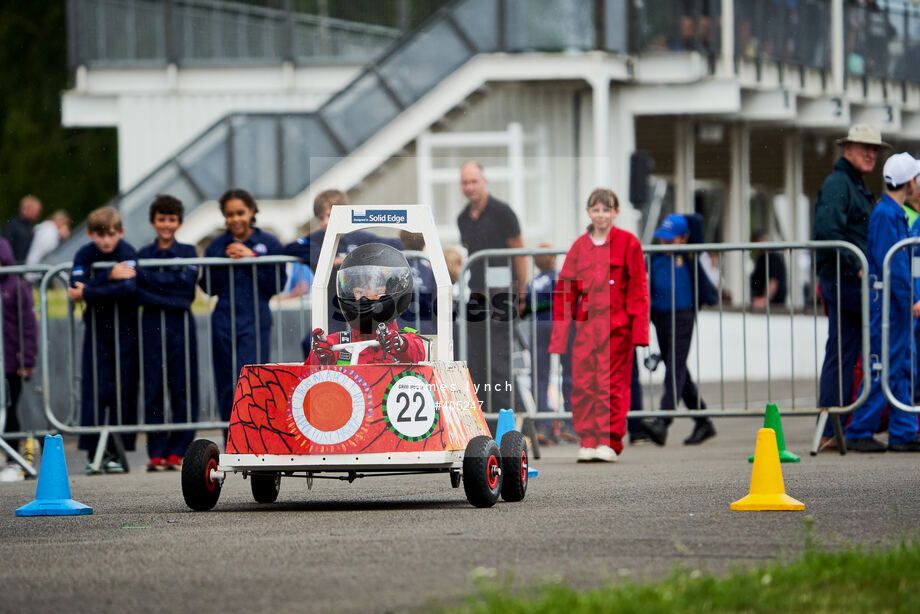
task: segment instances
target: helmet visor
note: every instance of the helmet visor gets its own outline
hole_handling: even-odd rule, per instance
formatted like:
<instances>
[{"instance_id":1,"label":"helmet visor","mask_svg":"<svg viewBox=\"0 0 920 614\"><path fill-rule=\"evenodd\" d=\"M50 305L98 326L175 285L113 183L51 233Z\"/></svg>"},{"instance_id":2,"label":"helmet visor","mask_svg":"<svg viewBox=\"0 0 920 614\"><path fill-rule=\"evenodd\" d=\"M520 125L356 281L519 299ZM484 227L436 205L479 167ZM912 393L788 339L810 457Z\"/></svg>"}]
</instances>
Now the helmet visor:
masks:
<instances>
[{"instance_id":1,"label":"helmet visor","mask_svg":"<svg viewBox=\"0 0 920 614\"><path fill-rule=\"evenodd\" d=\"M339 297L357 300L361 298L376 300L386 294L394 294L409 288L411 281L411 271L405 267L391 267L372 265L362 265L343 268L338 271L336 282L336 292Z\"/></svg>"}]
</instances>

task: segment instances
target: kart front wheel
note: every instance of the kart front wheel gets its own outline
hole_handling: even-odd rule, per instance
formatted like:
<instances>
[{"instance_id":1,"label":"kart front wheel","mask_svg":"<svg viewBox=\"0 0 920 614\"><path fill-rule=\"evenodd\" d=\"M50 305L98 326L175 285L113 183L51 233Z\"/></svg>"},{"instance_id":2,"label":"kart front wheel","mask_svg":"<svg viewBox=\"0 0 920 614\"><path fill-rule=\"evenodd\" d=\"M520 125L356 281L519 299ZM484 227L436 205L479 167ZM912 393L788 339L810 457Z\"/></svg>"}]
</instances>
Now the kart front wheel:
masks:
<instances>
[{"instance_id":1,"label":"kart front wheel","mask_svg":"<svg viewBox=\"0 0 920 614\"><path fill-rule=\"evenodd\" d=\"M275 502L280 491L280 486L281 476L280 472L266 474L251 474L251 489L254 500L259 503L271 503Z\"/></svg>"},{"instance_id":2,"label":"kart front wheel","mask_svg":"<svg viewBox=\"0 0 920 614\"><path fill-rule=\"evenodd\" d=\"M463 461L463 485L468 500L473 506L483 508L493 506L497 500L502 488L502 474L501 459L498 444L488 436L482 435L472 438L466 448Z\"/></svg>"},{"instance_id":3,"label":"kart front wheel","mask_svg":"<svg viewBox=\"0 0 920 614\"><path fill-rule=\"evenodd\" d=\"M509 431L503 436L500 449L502 464L502 481L501 496L505 501L516 502L524 499L528 483L528 458L526 442L524 436L519 431Z\"/></svg>"},{"instance_id":4,"label":"kart front wheel","mask_svg":"<svg viewBox=\"0 0 920 614\"><path fill-rule=\"evenodd\" d=\"M183 496L186 503L191 509L198 511L206 511L212 509L216 504L219 497L222 485L222 480L212 478L211 472L218 469L219 450L218 445L208 440L201 439L193 441L187 450L183 459L181 480Z\"/></svg>"}]
</instances>

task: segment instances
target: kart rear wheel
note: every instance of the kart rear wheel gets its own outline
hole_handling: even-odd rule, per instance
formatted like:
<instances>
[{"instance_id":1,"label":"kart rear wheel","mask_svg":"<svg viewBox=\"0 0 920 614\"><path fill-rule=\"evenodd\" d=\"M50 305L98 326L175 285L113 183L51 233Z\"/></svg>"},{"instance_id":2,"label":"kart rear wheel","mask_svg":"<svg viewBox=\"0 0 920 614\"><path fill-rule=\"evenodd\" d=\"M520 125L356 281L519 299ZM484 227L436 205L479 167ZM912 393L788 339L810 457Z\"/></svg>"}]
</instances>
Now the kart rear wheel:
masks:
<instances>
[{"instance_id":1,"label":"kart rear wheel","mask_svg":"<svg viewBox=\"0 0 920 614\"><path fill-rule=\"evenodd\" d=\"M522 433L515 431L509 431L503 436L500 449L502 464L502 481L501 496L505 501L516 502L524 499L528 483L528 457L526 441Z\"/></svg>"},{"instance_id":2,"label":"kart rear wheel","mask_svg":"<svg viewBox=\"0 0 920 614\"><path fill-rule=\"evenodd\" d=\"M502 488L502 477L501 459L498 444L488 436L482 435L472 438L466 448L463 461L463 485L468 500L473 506L483 508L493 506L497 500Z\"/></svg>"},{"instance_id":3,"label":"kart rear wheel","mask_svg":"<svg viewBox=\"0 0 920 614\"><path fill-rule=\"evenodd\" d=\"M266 474L252 474L250 477L252 495L256 502L261 503L272 503L276 501L280 490L281 472Z\"/></svg>"},{"instance_id":4,"label":"kart rear wheel","mask_svg":"<svg viewBox=\"0 0 920 614\"><path fill-rule=\"evenodd\" d=\"M200 439L192 442L185 454L183 459L181 480L183 496L186 503L191 509L198 511L206 511L211 509L217 504L223 481L211 478L211 471L218 469L219 450L218 445L208 440Z\"/></svg>"}]
</instances>

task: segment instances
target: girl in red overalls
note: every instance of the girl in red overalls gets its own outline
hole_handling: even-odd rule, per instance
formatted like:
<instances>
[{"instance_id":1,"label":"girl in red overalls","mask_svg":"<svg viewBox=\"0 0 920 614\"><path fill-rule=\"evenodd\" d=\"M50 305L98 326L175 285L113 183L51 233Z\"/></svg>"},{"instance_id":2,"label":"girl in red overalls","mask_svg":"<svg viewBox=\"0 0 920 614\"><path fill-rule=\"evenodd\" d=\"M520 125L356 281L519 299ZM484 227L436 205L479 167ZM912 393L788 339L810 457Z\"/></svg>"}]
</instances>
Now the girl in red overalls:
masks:
<instances>
[{"instance_id":1,"label":"girl in red overalls","mask_svg":"<svg viewBox=\"0 0 920 614\"><path fill-rule=\"evenodd\" d=\"M598 188L589 196L587 210L591 223L587 232L576 240L566 256L554 293L554 323L549 349L550 354L565 354L571 320L576 321L576 334L572 349L573 385L571 399L574 428L582 440L577 462L613 462L622 451L630 400L631 374L635 345L647 346L649 341L649 299L645 262L639 241L632 233L613 227L613 222L619 212L619 203L614 191Z\"/></svg>"}]
</instances>

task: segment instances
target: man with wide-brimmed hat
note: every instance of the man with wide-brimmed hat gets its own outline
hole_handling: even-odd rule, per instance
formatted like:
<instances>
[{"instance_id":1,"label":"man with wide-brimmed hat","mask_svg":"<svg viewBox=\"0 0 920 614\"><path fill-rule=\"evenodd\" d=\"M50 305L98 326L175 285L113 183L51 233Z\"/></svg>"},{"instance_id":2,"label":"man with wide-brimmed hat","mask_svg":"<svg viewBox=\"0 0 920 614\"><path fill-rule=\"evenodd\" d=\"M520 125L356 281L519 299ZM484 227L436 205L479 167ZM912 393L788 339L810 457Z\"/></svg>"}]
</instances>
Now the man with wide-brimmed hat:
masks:
<instances>
[{"instance_id":1,"label":"man with wide-brimmed hat","mask_svg":"<svg viewBox=\"0 0 920 614\"><path fill-rule=\"evenodd\" d=\"M828 311L828 335L820 381L818 407L839 407L849 405L853 399L854 373L861 346L861 304L860 285L861 267L854 253L844 250L834 250L819 250L816 255L816 261L820 292ZM863 176L873 170L877 161L879 150L891 147L882 140L879 128L866 124L853 124L846 137L836 140L843 148L843 155L835 162L833 171L823 183L816 202L813 236L815 240L837 240L852 243L865 254L867 249L868 223L876 199L864 182ZM822 446L832 443L832 427L829 421L823 433Z\"/></svg>"}]
</instances>

